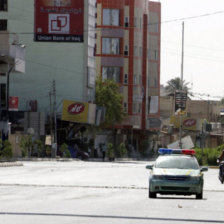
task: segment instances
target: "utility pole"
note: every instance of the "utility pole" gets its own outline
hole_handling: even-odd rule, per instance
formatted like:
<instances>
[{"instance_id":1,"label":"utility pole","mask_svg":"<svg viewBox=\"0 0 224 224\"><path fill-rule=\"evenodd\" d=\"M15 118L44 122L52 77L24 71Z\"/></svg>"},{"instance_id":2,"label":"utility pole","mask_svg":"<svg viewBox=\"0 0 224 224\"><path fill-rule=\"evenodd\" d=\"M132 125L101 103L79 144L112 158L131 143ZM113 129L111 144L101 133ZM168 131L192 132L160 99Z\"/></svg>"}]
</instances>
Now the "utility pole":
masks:
<instances>
[{"instance_id":1,"label":"utility pole","mask_svg":"<svg viewBox=\"0 0 224 224\"><path fill-rule=\"evenodd\" d=\"M50 112L49 117L50 129L51 143L52 144L53 140L52 142L53 137L53 133L52 118L52 100L51 95L52 97L52 93L50 90L49 94L50 104Z\"/></svg>"},{"instance_id":2,"label":"utility pole","mask_svg":"<svg viewBox=\"0 0 224 224\"><path fill-rule=\"evenodd\" d=\"M180 83L181 85L180 86L181 92L183 89L183 77L184 61L184 21L182 24L182 50L181 65L181 80L180 78L181 83ZM179 135L179 146L181 150L182 148L182 122L183 124L182 114L180 110L180 120ZM182 98L181 96L181 100L182 101ZM181 104L183 103L181 102Z\"/></svg>"},{"instance_id":3,"label":"utility pole","mask_svg":"<svg viewBox=\"0 0 224 224\"><path fill-rule=\"evenodd\" d=\"M55 152L55 156L57 156L57 113L56 109L57 111L56 106L56 83L54 79L53 82L53 92L54 100L53 104L54 118L54 142Z\"/></svg>"}]
</instances>

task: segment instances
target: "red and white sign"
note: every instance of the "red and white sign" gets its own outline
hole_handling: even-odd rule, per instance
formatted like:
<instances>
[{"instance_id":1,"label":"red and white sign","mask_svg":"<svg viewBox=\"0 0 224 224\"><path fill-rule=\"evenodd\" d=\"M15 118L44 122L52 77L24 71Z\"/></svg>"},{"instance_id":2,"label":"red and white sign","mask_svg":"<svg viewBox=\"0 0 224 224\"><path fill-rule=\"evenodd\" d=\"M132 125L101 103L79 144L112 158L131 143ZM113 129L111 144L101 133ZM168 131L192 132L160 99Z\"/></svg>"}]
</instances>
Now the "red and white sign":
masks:
<instances>
[{"instance_id":1,"label":"red and white sign","mask_svg":"<svg viewBox=\"0 0 224 224\"><path fill-rule=\"evenodd\" d=\"M19 100L18 97L9 97L9 111L18 111L18 104Z\"/></svg>"},{"instance_id":2,"label":"red and white sign","mask_svg":"<svg viewBox=\"0 0 224 224\"><path fill-rule=\"evenodd\" d=\"M61 42L83 42L84 12L84 0L35 0L35 41Z\"/></svg>"},{"instance_id":3,"label":"red and white sign","mask_svg":"<svg viewBox=\"0 0 224 224\"><path fill-rule=\"evenodd\" d=\"M195 126L197 121L195 120L197 119L186 119L185 121L184 119L183 125L186 127L191 127Z\"/></svg>"},{"instance_id":4,"label":"red and white sign","mask_svg":"<svg viewBox=\"0 0 224 224\"><path fill-rule=\"evenodd\" d=\"M73 103L75 104L71 104L68 108L68 113L71 114L75 114L73 115L77 114L81 114L85 109L85 105L82 103Z\"/></svg>"}]
</instances>

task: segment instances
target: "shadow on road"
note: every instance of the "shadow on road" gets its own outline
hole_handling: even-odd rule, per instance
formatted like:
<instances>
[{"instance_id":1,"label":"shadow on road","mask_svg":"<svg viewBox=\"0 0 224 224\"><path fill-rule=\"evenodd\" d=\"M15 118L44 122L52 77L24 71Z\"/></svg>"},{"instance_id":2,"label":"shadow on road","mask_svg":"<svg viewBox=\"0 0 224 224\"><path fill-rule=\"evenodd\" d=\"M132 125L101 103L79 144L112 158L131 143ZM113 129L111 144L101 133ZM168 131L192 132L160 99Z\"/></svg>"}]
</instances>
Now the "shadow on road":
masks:
<instances>
[{"instance_id":1,"label":"shadow on road","mask_svg":"<svg viewBox=\"0 0 224 224\"><path fill-rule=\"evenodd\" d=\"M150 217L144 217L126 216L121 216L103 215L94 215L76 214L69 214L51 213L41 213L15 212L0 212L0 217L1 215L16 216L44 216L71 217L87 218L104 219L118 219L137 220L145 220L164 221L171 221L186 222L191 223L189 222L208 223L224 223L224 221L220 220L215 220L197 219L188 219L172 218L168 218Z\"/></svg>"}]
</instances>

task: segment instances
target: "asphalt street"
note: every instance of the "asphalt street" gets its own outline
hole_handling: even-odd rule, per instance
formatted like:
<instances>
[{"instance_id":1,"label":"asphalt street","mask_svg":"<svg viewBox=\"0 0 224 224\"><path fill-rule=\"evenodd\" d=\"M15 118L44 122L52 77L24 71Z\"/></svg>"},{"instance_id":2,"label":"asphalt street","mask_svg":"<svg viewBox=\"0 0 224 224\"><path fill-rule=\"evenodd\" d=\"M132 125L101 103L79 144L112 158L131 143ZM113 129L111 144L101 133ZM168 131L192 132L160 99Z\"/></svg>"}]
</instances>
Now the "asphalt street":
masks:
<instances>
[{"instance_id":1,"label":"asphalt street","mask_svg":"<svg viewBox=\"0 0 224 224\"><path fill-rule=\"evenodd\" d=\"M23 166L0 167L0 223L9 224L26 224L30 223L35 224L44 223L48 224L89 223L98 224L105 223L167 223L224 223L224 199L223 195L224 191L224 186L219 181L217 177L218 173L218 169L210 169L205 173L204 200L195 200L195 196L160 196L159 194L157 199L148 199L148 170L144 169L149 162L136 161L122 162L91 162L75 161L73 162L23 162Z\"/></svg>"}]
</instances>

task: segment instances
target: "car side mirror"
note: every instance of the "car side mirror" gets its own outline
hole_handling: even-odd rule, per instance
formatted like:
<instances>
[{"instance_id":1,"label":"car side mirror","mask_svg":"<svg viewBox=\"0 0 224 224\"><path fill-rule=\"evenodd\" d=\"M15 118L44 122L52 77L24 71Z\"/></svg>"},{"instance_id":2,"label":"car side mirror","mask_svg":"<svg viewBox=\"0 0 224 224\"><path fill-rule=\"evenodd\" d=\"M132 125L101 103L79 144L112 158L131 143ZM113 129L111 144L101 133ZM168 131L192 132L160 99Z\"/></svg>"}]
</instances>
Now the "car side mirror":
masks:
<instances>
[{"instance_id":1,"label":"car side mirror","mask_svg":"<svg viewBox=\"0 0 224 224\"><path fill-rule=\"evenodd\" d=\"M152 171L153 165L148 165L144 168L149 169L151 169Z\"/></svg>"},{"instance_id":2,"label":"car side mirror","mask_svg":"<svg viewBox=\"0 0 224 224\"><path fill-rule=\"evenodd\" d=\"M200 170L201 172L208 171L208 167L201 167Z\"/></svg>"}]
</instances>

